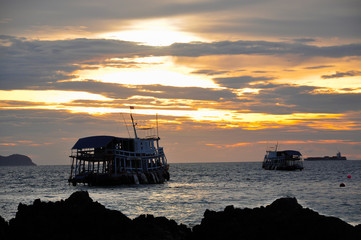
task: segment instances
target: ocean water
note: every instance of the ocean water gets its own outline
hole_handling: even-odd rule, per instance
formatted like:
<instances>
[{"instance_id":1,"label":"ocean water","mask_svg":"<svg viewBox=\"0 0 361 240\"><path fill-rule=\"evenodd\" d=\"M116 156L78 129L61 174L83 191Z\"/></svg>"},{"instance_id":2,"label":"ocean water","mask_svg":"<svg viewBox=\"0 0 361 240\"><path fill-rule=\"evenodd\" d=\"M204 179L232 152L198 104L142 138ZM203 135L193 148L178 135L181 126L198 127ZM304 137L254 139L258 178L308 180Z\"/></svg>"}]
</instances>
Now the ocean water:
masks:
<instances>
[{"instance_id":1,"label":"ocean water","mask_svg":"<svg viewBox=\"0 0 361 240\"><path fill-rule=\"evenodd\" d=\"M15 216L19 203L32 204L35 199L39 198L43 201L55 201L69 197L71 193L80 190L85 190L89 192L91 198L110 209L119 210L130 218L134 218L142 214L152 214L156 216L163 216L189 226L193 226L200 223L206 209L219 211L230 205L241 208L251 208L268 205L278 198L283 197L296 197L299 203L304 207L310 208L324 215L337 217L353 225L361 224L361 161L321 161L317 162L304 162L304 171L280 171L262 170L260 162L214 163L170 164L170 181L164 184L152 185L131 185L111 187L90 187L82 185L75 186L69 186L67 180L71 166L4 167L0 167L0 215L8 221ZM340 183L345 183L346 187L340 187ZM351 178L346 177L351 174Z\"/></svg>"}]
</instances>

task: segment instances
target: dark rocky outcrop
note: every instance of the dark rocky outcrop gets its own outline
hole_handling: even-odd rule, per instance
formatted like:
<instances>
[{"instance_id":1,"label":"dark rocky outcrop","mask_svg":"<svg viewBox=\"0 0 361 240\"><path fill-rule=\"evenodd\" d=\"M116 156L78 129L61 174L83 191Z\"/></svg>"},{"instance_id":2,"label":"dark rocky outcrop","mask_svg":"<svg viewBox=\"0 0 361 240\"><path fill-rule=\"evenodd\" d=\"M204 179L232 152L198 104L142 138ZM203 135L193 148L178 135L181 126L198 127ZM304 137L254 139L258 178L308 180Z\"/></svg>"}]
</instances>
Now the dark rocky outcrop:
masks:
<instances>
[{"instance_id":1,"label":"dark rocky outcrop","mask_svg":"<svg viewBox=\"0 0 361 240\"><path fill-rule=\"evenodd\" d=\"M361 239L361 225L354 227L337 218L323 216L312 210L303 208L295 198L282 198L275 201L270 206L251 209L239 209L229 205L222 211L217 212L208 210L205 211L201 224L194 227L193 231L185 225L179 225L173 220L169 220L165 217L155 217L151 215L142 215L132 220L118 211L107 209L103 206L89 197L88 192L74 192L68 199L55 202L43 202L38 199L31 205L19 204L18 211L15 218L8 223L0 216L0 239L129 239L174 240L213 239L336 239Z\"/></svg>"},{"instance_id":2,"label":"dark rocky outcrop","mask_svg":"<svg viewBox=\"0 0 361 240\"><path fill-rule=\"evenodd\" d=\"M14 155L6 156L0 156L0 166L35 166L36 164L32 162L32 160L27 156L19 154L12 154Z\"/></svg>"},{"instance_id":3,"label":"dark rocky outcrop","mask_svg":"<svg viewBox=\"0 0 361 240\"><path fill-rule=\"evenodd\" d=\"M0 216L0 239L5 239L5 238L7 234L8 228L8 224L5 220L5 219Z\"/></svg>"},{"instance_id":4,"label":"dark rocky outcrop","mask_svg":"<svg viewBox=\"0 0 361 240\"><path fill-rule=\"evenodd\" d=\"M270 206L251 209L238 209L231 206L226 207L224 211L217 212L206 210L203 217L201 224L194 227L193 232L192 239L297 239L361 239L361 232L351 225L337 218L323 216L312 210L303 208L297 201L296 198L283 198L275 200Z\"/></svg>"},{"instance_id":5,"label":"dark rocky outcrop","mask_svg":"<svg viewBox=\"0 0 361 240\"><path fill-rule=\"evenodd\" d=\"M5 226L5 230L0 230L6 234L6 239L81 239L86 239L88 240L97 239L175 239L179 240L186 239L190 230L184 226L179 226L175 221L169 220L163 217L157 218L151 215L141 216L133 220L130 219L119 211L106 209L102 204L93 201L85 191L80 191L72 194L68 199L55 202L43 202L38 199L31 205L25 205L20 203L15 218L9 221L9 226Z\"/></svg>"}]
</instances>

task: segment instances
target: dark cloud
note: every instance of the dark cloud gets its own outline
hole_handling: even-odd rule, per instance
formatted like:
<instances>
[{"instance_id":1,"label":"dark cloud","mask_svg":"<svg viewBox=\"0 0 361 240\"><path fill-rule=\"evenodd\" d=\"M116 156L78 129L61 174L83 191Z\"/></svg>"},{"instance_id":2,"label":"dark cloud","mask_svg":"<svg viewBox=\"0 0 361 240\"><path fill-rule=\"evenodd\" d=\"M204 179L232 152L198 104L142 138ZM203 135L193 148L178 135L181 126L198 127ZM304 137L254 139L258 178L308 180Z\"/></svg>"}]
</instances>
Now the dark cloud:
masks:
<instances>
[{"instance_id":1,"label":"dark cloud","mask_svg":"<svg viewBox=\"0 0 361 240\"><path fill-rule=\"evenodd\" d=\"M300 94L292 96L286 101L290 104L297 105L297 108L302 112L327 113L344 113L350 111L360 111L361 109L359 102L361 98L361 94L357 93L350 94Z\"/></svg>"},{"instance_id":2,"label":"dark cloud","mask_svg":"<svg viewBox=\"0 0 361 240\"><path fill-rule=\"evenodd\" d=\"M164 55L197 57L208 55L238 55L242 54L249 55L272 55L295 54L306 58L313 57L328 57L337 58L349 56L361 56L361 44L349 44L345 45L321 47L302 44L294 44L282 42L254 41L222 41L220 42L206 43L202 42L186 43L176 43L163 48Z\"/></svg>"},{"instance_id":3,"label":"dark cloud","mask_svg":"<svg viewBox=\"0 0 361 240\"><path fill-rule=\"evenodd\" d=\"M223 101L228 100L235 100L237 96L228 89L216 89L206 88L188 87L178 88L180 87L160 86L148 85L150 86L143 86L143 88L154 92L154 93L149 93L149 94L158 98L175 99L187 99L211 101L219 101L219 99L223 99ZM161 91L159 92L155 92L156 91Z\"/></svg>"},{"instance_id":4,"label":"dark cloud","mask_svg":"<svg viewBox=\"0 0 361 240\"><path fill-rule=\"evenodd\" d=\"M320 77L324 79L328 79L339 78L346 77L361 76L361 71L354 71L342 72L338 72L338 70L335 74L327 75L323 75Z\"/></svg>"},{"instance_id":5,"label":"dark cloud","mask_svg":"<svg viewBox=\"0 0 361 240\"><path fill-rule=\"evenodd\" d=\"M272 55L293 54L300 55L304 57L313 57L317 56L334 57L357 56L361 55L361 44L353 44L336 46L322 47L311 46L302 44L292 44L280 42L252 41L237 41L233 42L227 41L208 43L203 43L199 42L195 43L174 44L166 47L159 47L145 46L132 42L114 40L96 39L81 39L50 41L29 40L7 36L0 36L1 40L8 43L4 45L0 45L0 87L3 89L15 89L35 87L49 85L60 80L74 79L73 72L77 70L82 69L84 64L87 64L87 68L93 68L106 63L103 61L113 58L126 58L152 56L191 56L195 57L209 55L234 55L238 54L261 55ZM123 67L135 64L135 63L124 62ZM216 72L207 71L203 73L212 74L216 74ZM241 77L240 81L247 81L247 79Z\"/></svg>"},{"instance_id":6,"label":"dark cloud","mask_svg":"<svg viewBox=\"0 0 361 240\"><path fill-rule=\"evenodd\" d=\"M293 39L294 42L307 43L319 38L360 39L359 24L361 20L360 10L361 6L360 1L350 0L328 0L327 4L322 0L315 0L311 2L292 2L292 4L285 0L276 0L272 1L262 0L245 0L241 1L231 0L224 0L220 1L210 0L177 1L145 0L134 1L130 0L123 0L119 1L109 0L98 1L94 0L80 0L76 1L66 0L59 1L39 0L34 1L20 0L16 1L10 0L2 0L0 12L3 34L34 37L47 36L46 32L58 29L60 33L79 34L76 36L94 36L100 33L127 30L130 21L146 21L156 19L167 19L175 27L185 32L191 32L197 35L216 35L234 39L242 39L242 36L250 36L265 39L271 37ZM184 23L184 19L192 21Z\"/></svg>"},{"instance_id":7,"label":"dark cloud","mask_svg":"<svg viewBox=\"0 0 361 240\"><path fill-rule=\"evenodd\" d=\"M359 103L359 99L361 99L361 93L337 93L327 94L313 93L318 89L317 87L303 86L279 85L273 88L266 88L261 90L258 95L253 95L252 99L256 102L260 102L260 105L251 107L252 111L271 113L342 113L350 111L361 111L361 106Z\"/></svg>"},{"instance_id":8,"label":"dark cloud","mask_svg":"<svg viewBox=\"0 0 361 240\"><path fill-rule=\"evenodd\" d=\"M274 79L271 77L259 77L245 76L241 76L239 77L219 78L215 78L214 81L220 85L228 88L237 89L248 87L249 87L249 83L261 81L266 81Z\"/></svg>"},{"instance_id":9,"label":"dark cloud","mask_svg":"<svg viewBox=\"0 0 361 240\"><path fill-rule=\"evenodd\" d=\"M292 40L295 42L306 43L312 42L314 42L317 40L313 38L297 38Z\"/></svg>"},{"instance_id":10,"label":"dark cloud","mask_svg":"<svg viewBox=\"0 0 361 240\"><path fill-rule=\"evenodd\" d=\"M334 67L334 65L319 65L317 66L306 67L303 69L310 69L308 70L316 69L320 69Z\"/></svg>"},{"instance_id":11,"label":"dark cloud","mask_svg":"<svg viewBox=\"0 0 361 240\"><path fill-rule=\"evenodd\" d=\"M233 8L221 15L210 13L204 16L204 20L194 25L194 31L206 34L215 34L226 36L230 35L236 37L238 33L242 36L252 36L264 39L264 36L290 39L292 36L293 41L301 43L311 42L315 39L322 38L330 38L337 37L341 39L347 38L360 39L359 24L361 20L360 10L361 5L358 1L348 0L341 2L334 0L328 0L326 5L324 1L316 0L312 2L299 2L293 1L291 5L288 1L279 0L274 1L259 1L252 5L241 6L241 4L233 6Z\"/></svg>"},{"instance_id":12,"label":"dark cloud","mask_svg":"<svg viewBox=\"0 0 361 240\"><path fill-rule=\"evenodd\" d=\"M360 35L359 31L357 31L359 23L361 20L360 14L337 16L336 14L322 15L316 16L318 12L312 12L313 17L309 18L304 16L297 18L290 16L284 18L280 18L276 16L266 17L259 16L245 19L244 20L248 24L240 28L233 26L234 29L229 29L229 31L239 32L239 31L243 30L248 33L260 36L265 35L279 37L297 36L301 38L304 36L309 36L313 37L317 36L328 37L332 37L336 36L343 38L346 36L357 39ZM337 33L334 29L338 29Z\"/></svg>"},{"instance_id":13,"label":"dark cloud","mask_svg":"<svg viewBox=\"0 0 361 240\"><path fill-rule=\"evenodd\" d=\"M202 74L210 76L217 75L226 74L224 73L229 73L229 71L219 71L215 70L203 69L204 70L193 71L192 74Z\"/></svg>"},{"instance_id":14,"label":"dark cloud","mask_svg":"<svg viewBox=\"0 0 361 240\"><path fill-rule=\"evenodd\" d=\"M148 56L149 54L144 52L150 51L151 47L137 45L136 43L122 41L98 39L79 39L69 40L49 41L27 40L6 36L1 36L1 39L10 43L10 45L0 45L0 87L3 89L25 88L33 86L37 86L48 85L57 81L70 79L75 77L71 74L76 70L83 69L82 64L101 64L102 61L113 57L123 57Z\"/></svg>"},{"instance_id":15,"label":"dark cloud","mask_svg":"<svg viewBox=\"0 0 361 240\"><path fill-rule=\"evenodd\" d=\"M100 94L106 97L114 99L126 99L134 95L139 95L141 92L144 96L144 92L141 91L141 87L135 88L130 88L124 85L112 83L104 83L97 81L91 80L86 81L62 82L55 83L50 86L44 86L44 89L52 88L58 90L65 90L84 91L97 94Z\"/></svg>"},{"instance_id":16,"label":"dark cloud","mask_svg":"<svg viewBox=\"0 0 361 240\"><path fill-rule=\"evenodd\" d=\"M135 95L140 95L146 97L151 97L165 99L185 99L194 100L217 101L221 99L227 100L236 99L236 95L228 89L217 89L193 87L177 87L157 85L138 85L133 88L130 88L126 85L110 83L105 83L89 80L90 81L72 82L61 82L53 85L54 89L61 90L69 90L84 91L102 95L109 98L127 101L130 102L129 98Z\"/></svg>"}]
</instances>

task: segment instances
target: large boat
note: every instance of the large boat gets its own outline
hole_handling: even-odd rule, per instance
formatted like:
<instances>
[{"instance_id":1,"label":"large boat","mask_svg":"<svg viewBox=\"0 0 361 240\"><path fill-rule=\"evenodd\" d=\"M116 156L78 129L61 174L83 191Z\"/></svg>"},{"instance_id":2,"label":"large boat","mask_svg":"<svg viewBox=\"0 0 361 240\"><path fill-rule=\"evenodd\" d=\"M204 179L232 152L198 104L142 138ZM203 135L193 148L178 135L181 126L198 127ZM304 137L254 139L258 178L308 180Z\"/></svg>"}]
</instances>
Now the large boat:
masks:
<instances>
[{"instance_id":1,"label":"large boat","mask_svg":"<svg viewBox=\"0 0 361 240\"><path fill-rule=\"evenodd\" d=\"M333 157L328 156L320 157L310 157L304 159L307 161L316 161L333 160L347 160L347 158L343 156L342 157L340 152L337 152L336 156L331 156Z\"/></svg>"},{"instance_id":2,"label":"large boat","mask_svg":"<svg viewBox=\"0 0 361 240\"><path fill-rule=\"evenodd\" d=\"M274 150L267 150L264 159L262 166L264 169L269 170L302 170L303 168L303 159L302 155L299 151L291 150L277 151L278 146L277 144Z\"/></svg>"},{"instance_id":3,"label":"large boat","mask_svg":"<svg viewBox=\"0 0 361 240\"><path fill-rule=\"evenodd\" d=\"M149 136L142 138L138 137L132 113L130 113L134 132L134 138L127 138L111 136L92 136L79 139L72 148L70 157L72 161L70 176L68 182L75 186L78 182L90 185L109 185L132 184L163 183L170 178L168 170L169 166L162 147L159 146L160 137L156 136Z\"/></svg>"}]
</instances>

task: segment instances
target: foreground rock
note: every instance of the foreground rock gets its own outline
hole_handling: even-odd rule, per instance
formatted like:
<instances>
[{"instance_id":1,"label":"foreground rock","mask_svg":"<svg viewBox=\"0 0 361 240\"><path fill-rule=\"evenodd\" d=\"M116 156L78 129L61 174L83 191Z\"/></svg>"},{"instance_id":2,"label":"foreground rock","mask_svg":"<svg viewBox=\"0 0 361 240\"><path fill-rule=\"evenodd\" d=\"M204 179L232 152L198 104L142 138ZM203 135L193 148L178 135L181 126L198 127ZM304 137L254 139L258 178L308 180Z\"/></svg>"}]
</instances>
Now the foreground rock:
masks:
<instances>
[{"instance_id":1,"label":"foreground rock","mask_svg":"<svg viewBox=\"0 0 361 240\"><path fill-rule=\"evenodd\" d=\"M15 218L10 220L9 225L6 230L0 230L0 234L2 231L6 239L74 239L86 239L88 240L97 239L175 239L180 240L188 238L190 230L183 225L178 225L175 221L169 220L163 217L156 218L151 215L141 216L133 220L130 219L119 211L107 209L97 202L95 202L89 197L88 192L80 191L72 194L68 199L55 202L42 202L38 199L34 201L33 205L29 205L19 204L17 213ZM3 239L0 235L0 239Z\"/></svg>"},{"instance_id":2,"label":"foreground rock","mask_svg":"<svg viewBox=\"0 0 361 240\"><path fill-rule=\"evenodd\" d=\"M175 221L162 217L155 217L151 215L142 215L132 220L127 217L119 211L109 210L89 197L88 192L75 192L68 199L55 202L42 202L38 199L31 205L19 204L18 211L15 218L8 223L0 216L0 239L152 239L156 240L163 239L175 240L208 239L337 239L361 239L361 225L354 227L337 218L323 216L309 209L304 209L295 198L283 198L278 200L266 207L251 209L239 209L229 206L223 211L218 212L206 210L201 224L194 227L193 231L184 225L178 225Z\"/></svg>"},{"instance_id":3,"label":"foreground rock","mask_svg":"<svg viewBox=\"0 0 361 240\"><path fill-rule=\"evenodd\" d=\"M312 210L303 208L297 201L296 198L282 198L277 200L267 207L263 207L251 209L236 209L232 206L226 207L224 211L217 212L206 210L203 217L201 224L194 227L193 230L192 239L290 239L294 240L301 239L361 239L360 225L355 227L337 218L323 216Z\"/></svg>"}]
</instances>

